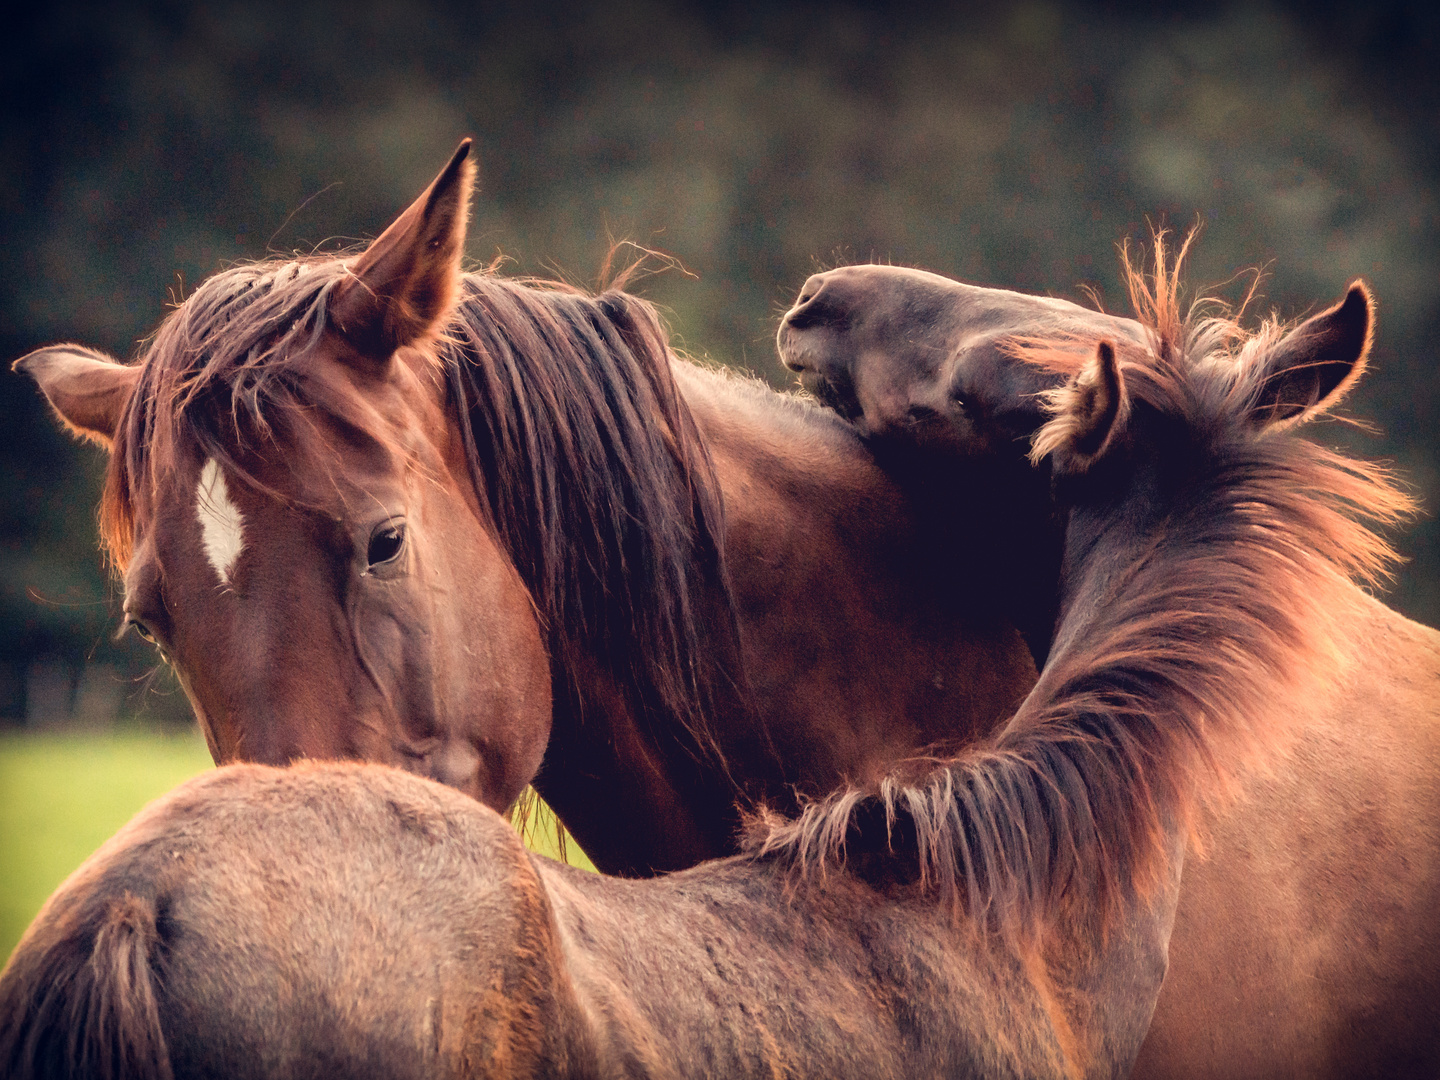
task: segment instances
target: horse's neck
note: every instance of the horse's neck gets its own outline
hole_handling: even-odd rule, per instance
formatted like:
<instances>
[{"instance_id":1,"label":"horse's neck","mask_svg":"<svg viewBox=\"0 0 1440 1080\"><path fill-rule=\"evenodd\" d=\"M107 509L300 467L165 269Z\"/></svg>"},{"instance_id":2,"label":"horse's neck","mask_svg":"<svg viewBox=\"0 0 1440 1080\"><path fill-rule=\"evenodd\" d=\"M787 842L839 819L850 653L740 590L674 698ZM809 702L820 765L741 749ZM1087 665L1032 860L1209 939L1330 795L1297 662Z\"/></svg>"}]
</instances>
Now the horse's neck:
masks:
<instances>
[{"instance_id":1,"label":"horse's neck","mask_svg":"<svg viewBox=\"0 0 1440 1080\"><path fill-rule=\"evenodd\" d=\"M731 852L738 821L733 783L711 761L700 759L660 733L645 730L632 713L632 703L613 674L584 654L575 655L568 671L557 671L554 687L554 723L542 770L533 783L602 873L637 876L684 868Z\"/></svg>"},{"instance_id":2,"label":"horse's neck","mask_svg":"<svg viewBox=\"0 0 1440 1080\"><path fill-rule=\"evenodd\" d=\"M868 780L896 760L935 743L965 744L986 733L1013 709L1033 681L1034 666L1012 622L976 603L965 586L977 567L957 567L940 545L922 533L903 493L885 476L848 426L826 411L723 374L677 362L676 377L711 456L725 498L725 551L737 603L747 676L759 711L790 783L819 796L846 780Z\"/></svg>"},{"instance_id":3,"label":"horse's neck","mask_svg":"<svg viewBox=\"0 0 1440 1080\"><path fill-rule=\"evenodd\" d=\"M741 498L727 498L727 519L736 530L773 526L776 510L792 515L803 511L817 521L844 524L857 541L871 547L881 545L886 523L908 525L909 512L898 491L883 478L853 431L833 414L799 398L782 395L757 382L677 360L674 367L677 382L697 422L727 492L740 490ZM763 497L758 505L743 497L752 493Z\"/></svg>"},{"instance_id":4,"label":"horse's neck","mask_svg":"<svg viewBox=\"0 0 1440 1080\"><path fill-rule=\"evenodd\" d=\"M1373 746L1440 746L1440 630L1415 622L1356 586L1340 599L1346 606L1343 634L1333 662L1325 667L1328 684L1316 698L1296 704L1305 714L1298 720L1302 743L1348 746L1357 739ZM1420 754L1393 769L1436 769L1440 756Z\"/></svg>"},{"instance_id":5,"label":"horse's neck","mask_svg":"<svg viewBox=\"0 0 1440 1080\"><path fill-rule=\"evenodd\" d=\"M949 564L919 540L908 505L843 423L807 404L679 362L675 374L714 464L725 502L724 546L742 642L736 678L749 698L729 700L709 719L729 770L698 758L682 741L640 725L608 672L574 672L583 702L557 681L555 728L537 786L602 869L619 873L672 868L734 850L737 795L792 808L796 790L818 797L848 781L871 779L927 746L970 743L1009 715L1034 681L1034 665L1014 625L972 608L939 580ZM729 613L719 606L703 622L715 635L701 642L708 663L728 640Z\"/></svg>"}]
</instances>

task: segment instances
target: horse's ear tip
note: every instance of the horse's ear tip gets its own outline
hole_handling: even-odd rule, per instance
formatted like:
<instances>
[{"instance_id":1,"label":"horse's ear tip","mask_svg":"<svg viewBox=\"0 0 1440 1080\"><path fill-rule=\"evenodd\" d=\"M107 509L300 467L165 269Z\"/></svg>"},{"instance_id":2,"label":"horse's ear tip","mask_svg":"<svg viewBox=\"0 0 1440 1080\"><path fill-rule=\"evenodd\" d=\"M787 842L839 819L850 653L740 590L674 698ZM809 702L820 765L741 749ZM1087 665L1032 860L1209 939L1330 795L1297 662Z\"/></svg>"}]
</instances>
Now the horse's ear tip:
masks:
<instances>
[{"instance_id":1,"label":"horse's ear tip","mask_svg":"<svg viewBox=\"0 0 1440 1080\"><path fill-rule=\"evenodd\" d=\"M473 152L474 142L472 137L466 136L460 142L444 172L467 196L472 190L476 179L477 165Z\"/></svg>"},{"instance_id":2,"label":"horse's ear tip","mask_svg":"<svg viewBox=\"0 0 1440 1080\"><path fill-rule=\"evenodd\" d=\"M59 352L67 351L65 346L46 346L32 351L12 362L11 371L38 379L40 373L46 366L46 361Z\"/></svg>"},{"instance_id":3,"label":"horse's ear tip","mask_svg":"<svg viewBox=\"0 0 1440 1080\"><path fill-rule=\"evenodd\" d=\"M1354 303L1368 303L1372 300L1373 294L1367 282L1362 277L1354 277L1346 287L1345 293L1340 303L1345 306Z\"/></svg>"},{"instance_id":4,"label":"horse's ear tip","mask_svg":"<svg viewBox=\"0 0 1440 1080\"><path fill-rule=\"evenodd\" d=\"M1110 339L1102 339L1097 342L1094 362L1104 380L1118 390L1122 382L1120 371L1120 365L1116 343Z\"/></svg>"},{"instance_id":5,"label":"horse's ear tip","mask_svg":"<svg viewBox=\"0 0 1440 1080\"><path fill-rule=\"evenodd\" d=\"M1374 330L1375 314L1375 302L1373 294L1368 285L1363 279L1356 277L1350 284L1343 299L1332 310L1334 316L1362 338L1362 357L1369 349Z\"/></svg>"}]
</instances>

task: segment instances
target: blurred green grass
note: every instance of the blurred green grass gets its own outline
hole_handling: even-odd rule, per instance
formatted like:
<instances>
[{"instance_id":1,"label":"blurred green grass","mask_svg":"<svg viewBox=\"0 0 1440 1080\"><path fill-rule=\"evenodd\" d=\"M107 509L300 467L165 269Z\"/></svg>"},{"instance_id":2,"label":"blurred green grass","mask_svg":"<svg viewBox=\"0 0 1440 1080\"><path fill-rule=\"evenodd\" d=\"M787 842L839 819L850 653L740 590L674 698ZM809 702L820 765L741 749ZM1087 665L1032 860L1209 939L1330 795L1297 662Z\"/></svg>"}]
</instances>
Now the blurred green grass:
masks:
<instances>
[{"instance_id":1,"label":"blurred green grass","mask_svg":"<svg viewBox=\"0 0 1440 1080\"><path fill-rule=\"evenodd\" d=\"M90 734L14 732L0 734L0 957L7 957L46 898L76 867L148 802L187 779L213 767L205 743L197 731L173 734L123 727L111 732ZM530 848L556 859L561 855L554 816L542 804L521 832ZM566 842L565 854L572 864L594 869L573 840Z\"/></svg>"}]
</instances>

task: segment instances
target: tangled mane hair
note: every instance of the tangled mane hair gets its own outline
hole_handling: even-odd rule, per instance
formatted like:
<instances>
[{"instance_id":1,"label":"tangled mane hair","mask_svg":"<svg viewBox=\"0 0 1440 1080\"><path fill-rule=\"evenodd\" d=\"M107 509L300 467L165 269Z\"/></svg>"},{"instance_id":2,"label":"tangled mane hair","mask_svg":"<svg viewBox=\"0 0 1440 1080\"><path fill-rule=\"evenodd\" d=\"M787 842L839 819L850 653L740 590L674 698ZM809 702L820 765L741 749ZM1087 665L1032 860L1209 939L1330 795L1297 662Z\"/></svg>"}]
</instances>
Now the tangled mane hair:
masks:
<instances>
[{"instance_id":1,"label":"tangled mane hair","mask_svg":"<svg viewBox=\"0 0 1440 1080\"><path fill-rule=\"evenodd\" d=\"M1285 329L1274 318L1253 333L1206 301L1181 314L1179 280L1185 246L1172 261L1157 235L1153 273L1123 260L1137 315L1148 329L1150 348L1121 346L1119 364L1130 412L1118 425L1167 433L1158 454L1175 456L1172 497L1105 593L1103 603L1066 617L1078 631L1050 655L1036 688L991 742L947 759L912 762L871 786L850 788L808 805L791 821L763 811L749 822L748 851L787 862L799 880L845 862L847 853L885 851L883 865L915 858L910 874L973 922L1032 942L1061 911L1098 912L1102 928L1122 898L1152 894L1166 875L1176 834L1197 838L1202 809L1224 801L1245 769L1262 764L1287 742L1286 710L1339 663L1339 636L1355 596L1351 582L1374 585L1387 578L1396 553L1371 527L1394 525L1413 514L1416 506L1383 469L1316 446L1259 413L1268 359ZM1072 379L1047 395L1050 418L1034 437L1034 457L1062 453L1071 436L1086 363L1094 362L1098 341L1017 341L1015 360ZM1093 464L1095 474L1112 468L1108 496L1124 503L1127 433L1123 430Z\"/></svg>"},{"instance_id":2,"label":"tangled mane hair","mask_svg":"<svg viewBox=\"0 0 1440 1080\"><path fill-rule=\"evenodd\" d=\"M723 506L709 454L673 378L668 337L652 306L614 286L597 296L558 282L502 280L492 269L463 275L460 300L434 341L420 343L443 374L482 512L515 562L549 634L551 653L570 674L571 641L584 637L652 730L672 732L677 718L692 738L688 750L724 763L707 721L718 695L739 693L738 630L722 546ZM143 352L140 377L116 432L101 508L101 534L112 561L122 572L132 556L136 525L192 446L278 499L297 504L297 496L266 488L242 466L244 452L287 440L312 452L287 455L291 470L340 466L316 434L316 412L333 411L353 429L355 412L317 392L307 374L326 329L330 294L349 272L341 258L328 257L246 264L212 276L166 319ZM727 620L737 644L730 657L699 652L700 626ZM405 452L365 432L400 458Z\"/></svg>"}]
</instances>

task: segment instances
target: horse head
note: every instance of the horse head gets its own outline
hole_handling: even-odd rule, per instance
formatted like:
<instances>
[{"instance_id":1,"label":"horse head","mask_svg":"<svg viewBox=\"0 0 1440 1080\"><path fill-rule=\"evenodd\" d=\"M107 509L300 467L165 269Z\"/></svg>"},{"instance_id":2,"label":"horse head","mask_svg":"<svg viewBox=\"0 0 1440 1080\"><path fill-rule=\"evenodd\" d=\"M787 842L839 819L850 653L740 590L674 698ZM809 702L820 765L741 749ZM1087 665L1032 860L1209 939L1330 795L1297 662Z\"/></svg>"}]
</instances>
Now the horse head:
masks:
<instances>
[{"instance_id":1,"label":"horse head","mask_svg":"<svg viewBox=\"0 0 1440 1080\"><path fill-rule=\"evenodd\" d=\"M107 546L124 579L126 624L159 647L178 673L218 763L242 760L278 765L302 758L353 758L394 764L458 788L504 810L531 780L544 753L551 722L551 678L540 618L521 576L482 508L455 424L447 422L451 392L431 348L458 299L467 208L474 173L467 140L427 190L360 256L251 264L216 274L170 315L134 365L73 345L43 349L19 360L68 427L111 451L101 518Z\"/></svg>"},{"instance_id":2,"label":"horse head","mask_svg":"<svg viewBox=\"0 0 1440 1080\"><path fill-rule=\"evenodd\" d=\"M1017 334L1134 340L1144 337L1140 323L1090 311L1065 301L964 284L924 271L881 265L844 266L810 277L782 320L777 339L780 358L813 396L851 421L893 480L908 491L918 514L931 519L930 532L946 538L957 565L985 567L976 587L1020 629L1038 668L1044 665L1055 621L1062 540L1046 469L1033 469L1026 457L1029 436L1045 419L1040 394L1056 385L1056 377L1016 361L1008 346Z\"/></svg>"},{"instance_id":3,"label":"horse head","mask_svg":"<svg viewBox=\"0 0 1440 1080\"><path fill-rule=\"evenodd\" d=\"M1058 613L1062 543L1051 457L1030 455L1033 436L1050 418L1049 403L1103 340L1123 350L1154 348L1157 331L1142 321L1088 309L1064 300L966 284L925 271L884 265L855 265L812 275L781 322L777 337L780 359L815 397L851 421L900 483L918 491L917 504L950 517L941 527L970 548L963 557L982 560L1007 585L1009 609L1042 667ZM1292 332L1295 343L1327 340L1331 331L1312 320ZM1037 349L1064 362L1032 363ZM992 478L983 490L973 489L974 476ZM1093 395L1104 386L1086 383ZM1136 313L1154 315L1141 304Z\"/></svg>"},{"instance_id":4,"label":"horse head","mask_svg":"<svg viewBox=\"0 0 1440 1080\"><path fill-rule=\"evenodd\" d=\"M1038 395L1055 382L1031 366L1016 363L1007 345L1017 333L1050 339L1067 335L1109 336L1144 344L1143 330L1138 322L1089 310L1066 301L965 284L925 271L882 265L843 266L808 278L781 324L777 338L781 359L815 397L855 423L874 442L912 445L953 454L987 455L1009 449L1023 458L1024 448L1015 441L1026 438L1044 419Z\"/></svg>"}]
</instances>

